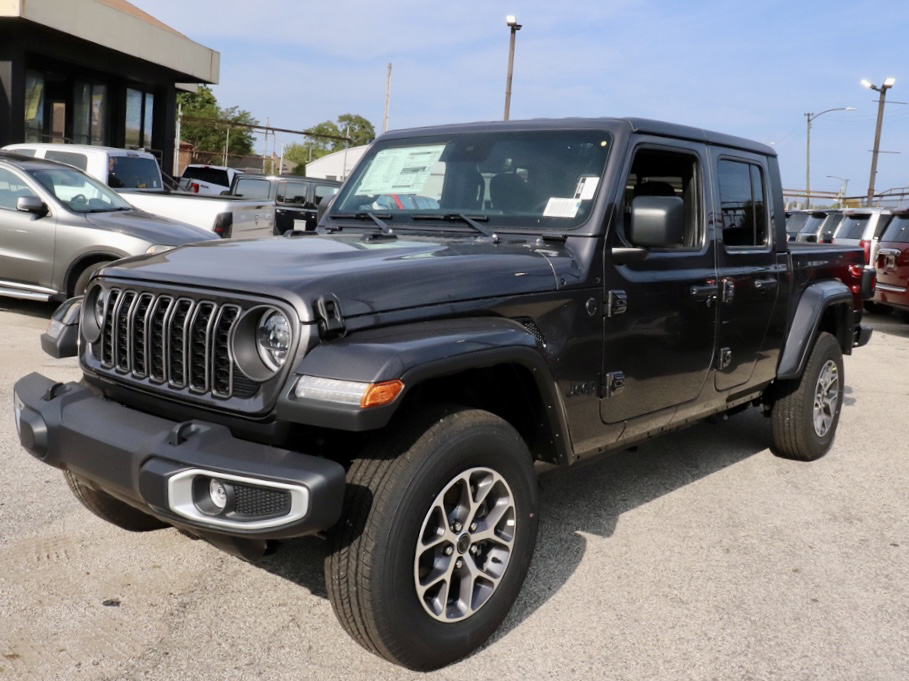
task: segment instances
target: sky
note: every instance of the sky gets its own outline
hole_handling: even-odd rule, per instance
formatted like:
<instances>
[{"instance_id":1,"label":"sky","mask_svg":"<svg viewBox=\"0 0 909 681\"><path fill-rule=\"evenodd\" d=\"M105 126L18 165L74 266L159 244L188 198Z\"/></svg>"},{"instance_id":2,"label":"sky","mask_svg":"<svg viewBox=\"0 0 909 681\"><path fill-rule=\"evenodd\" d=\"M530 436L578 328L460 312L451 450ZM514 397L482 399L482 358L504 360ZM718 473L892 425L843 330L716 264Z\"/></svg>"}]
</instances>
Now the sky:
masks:
<instances>
[{"instance_id":1,"label":"sky","mask_svg":"<svg viewBox=\"0 0 909 681\"><path fill-rule=\"evenodd\" d=\"M778 152L785 189L804 189L806 182L807 113L815 114L810 131L811 189L860 196L867 194L880 95L859 85L863 78L879 85L888 77L897 80L886 96L876 189L909 188L909 3L904 0L687 0L448 0L334 0L325 3L308 0L130 0L133 4L195 41L220 53L220 82L212 87L220 106L246 109L262 124L302 130L347 113L362 115L383 131L388 64L392 65L388 129L499 119L503 118L510 32L504 17L513 13L523 28L517 33L510 119L617 116L645 117L711 129L772 144ZM277 147L269 137L267 150L304 141L300 136L277 134ZM264 153L266 143L260 136L256 149ZM855 106L854 111L828 110Z\"/></svg>"}]
</instances>

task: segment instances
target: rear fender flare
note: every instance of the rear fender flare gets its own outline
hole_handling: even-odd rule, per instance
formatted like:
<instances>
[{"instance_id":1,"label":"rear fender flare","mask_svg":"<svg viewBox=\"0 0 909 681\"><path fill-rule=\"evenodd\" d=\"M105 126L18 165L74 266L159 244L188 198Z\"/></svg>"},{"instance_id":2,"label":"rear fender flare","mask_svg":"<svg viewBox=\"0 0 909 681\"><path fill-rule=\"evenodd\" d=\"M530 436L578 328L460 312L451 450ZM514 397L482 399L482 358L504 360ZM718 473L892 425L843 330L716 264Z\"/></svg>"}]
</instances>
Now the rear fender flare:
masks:
<instances>
[{"instance_id":1,"label":"rear fender flare","mask_svg":"<svg viewBox=\"0 0 909 681\"><path fill-rule=\"evenodd\" d=\"M802 294L792 321L777 371L777 379L794 379L800 377L803 372L812 348L821 330L821 324L826 312L831 309L835 310L837 318L836 329L833 334L837 339L845 355L851 353L854 321L852 293L846 285L838 281L825 281L809 285Z\"/></svg>"}]
</instances>

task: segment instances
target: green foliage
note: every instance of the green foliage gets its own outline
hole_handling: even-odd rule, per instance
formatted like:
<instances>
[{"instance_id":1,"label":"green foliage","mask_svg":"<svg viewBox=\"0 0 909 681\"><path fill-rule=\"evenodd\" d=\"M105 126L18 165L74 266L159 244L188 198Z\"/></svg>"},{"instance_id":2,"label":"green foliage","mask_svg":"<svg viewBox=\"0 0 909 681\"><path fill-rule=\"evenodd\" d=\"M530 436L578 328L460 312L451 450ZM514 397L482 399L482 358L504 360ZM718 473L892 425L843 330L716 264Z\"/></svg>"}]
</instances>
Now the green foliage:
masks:
<instances>
[{"instance_id":1,"label":"green foliage","mask_svg":"<svg viewBox=\"0 0 909 681\"><path fill-rule=\"evenodd\" d=\"M182 107L183 119L181 125L181 138L194 145L197 152L205 152L222 153L227 142L228 127L230 127L229 149L230 155L246 155L252 153L254 139L252 131L247 128L231 126L224 123L211 123L218 120L250 125L257 125L258 121L248 112L235 107L221 109L211 89L201 84L197 93L180 93L177 98Z\"/></svg>"},{"instance_id":2,"label":"green foliage","mask_svg":"<svg viewBox=\"0 0 909 681\"><path fill-rule=\"evenodd\" d=\"M376 138L374 126L366 119L361 116L347 113L338 117L337 122L325 121L313 126L307 131L312 134L307 136L303 144L291 146L294 156L290 156L291 151L286 152L285 157L299 163L305 163L334 152L343 150L347 144L343 137L351 137L350 147L370 144Z\"/></svg>"}]
</instances>

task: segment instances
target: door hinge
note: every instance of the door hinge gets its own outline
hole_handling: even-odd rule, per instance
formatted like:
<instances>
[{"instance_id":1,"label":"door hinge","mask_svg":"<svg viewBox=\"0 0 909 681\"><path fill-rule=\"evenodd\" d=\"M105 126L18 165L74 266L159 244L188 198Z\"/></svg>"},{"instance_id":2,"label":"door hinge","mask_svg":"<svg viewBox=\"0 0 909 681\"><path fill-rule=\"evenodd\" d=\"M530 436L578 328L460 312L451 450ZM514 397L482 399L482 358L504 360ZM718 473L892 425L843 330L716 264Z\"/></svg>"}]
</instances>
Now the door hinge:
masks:
<instances>
[{"instance_id":1,"label":"door hinge","mask_svg":"<svg viewBox=\"0 0 909 681\"><path fill-rule=\"evenodd\" d=\"M607 398L619 393L625 387L625 376L623 372L619 371L605 373L603 385L603 396Z\"/></svg>"},{"instance_id":2,"label":"door hinge","mask_svg":"<svg viewBox=\"0 0 909 681\"><path fill-rule=\"evenodd\" d=\"M607 303L607 317L613 317L626 312L628 304L626 291L621 290L612 290L608 292Z\"/></svg>"},{"instance_id":3,"label":"door hinge","mask_svg":"<svg viewBox=\"0 0 909 681\"><path fill-rule=\"evenodd\" d=\"M726 347L720 349L717 356L717 367L719 370L723 370L729 367L732 361L732 352L730 348Z\"/></svg>"},{"instance_id":4,"label":"door hinge","mask_svg":"<svg viewBox=\"0 0 909 681\"><path fill-rule=\"evenodd\" d=\"M724 278L722 281L722 297L721 299L723 303L730 303L734 300L735 290L735 280L728 278Z\"/></svg>"},{"instance_id":5,"label":"door hinge","mask_svg":"<svg viewBox=\"0 0 909 681\"><path fill-rule=\"evenodd\" d=\"M333 293L326 296L322 296L316 300L315 309L321 338L326 339L342 337L346 332L346 328L344 322L339 300Z\"/></svg>"}]
</instances>

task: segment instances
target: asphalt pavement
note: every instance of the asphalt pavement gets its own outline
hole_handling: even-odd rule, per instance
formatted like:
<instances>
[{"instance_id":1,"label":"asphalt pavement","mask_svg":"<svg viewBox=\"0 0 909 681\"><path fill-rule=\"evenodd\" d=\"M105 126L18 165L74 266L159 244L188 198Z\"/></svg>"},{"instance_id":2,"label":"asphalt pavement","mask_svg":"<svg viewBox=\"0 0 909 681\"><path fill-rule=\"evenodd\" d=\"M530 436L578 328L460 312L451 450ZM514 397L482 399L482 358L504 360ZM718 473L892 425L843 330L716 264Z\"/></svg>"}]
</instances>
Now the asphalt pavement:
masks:
<instances>
[{"instance_id":1,"label":"asphalt pavement","mask_svg":"<svg viewBox=\"0 0 909 681\"><path fill-rule=\"evenodd\" d=\"M19 446L12 414L14 380L34 370L60 381L79 379L76 359L54 360L41 353L38 341L54 306L0 299L0 679L172 680L217 679L538 679L903 680L909 678L909 456L905 424L909 416L909 326L892 316L869 316L875 332L870 344L845 359L846 398L834 448L819 462L801 463L778 459L769 451L770 423L754 409L717 424L703 424L582 467L548 472L541 476L541 523L537 549L528 579L513 611L489 643L468 658L435 673L419 674L400 669L362 650L344 634L327 601L322 568L322 540L300 539L254 565L170 529L140 534L127 533L93 516L71 495L60 472L33 459Z\"/></svg>"}]
</instances>

